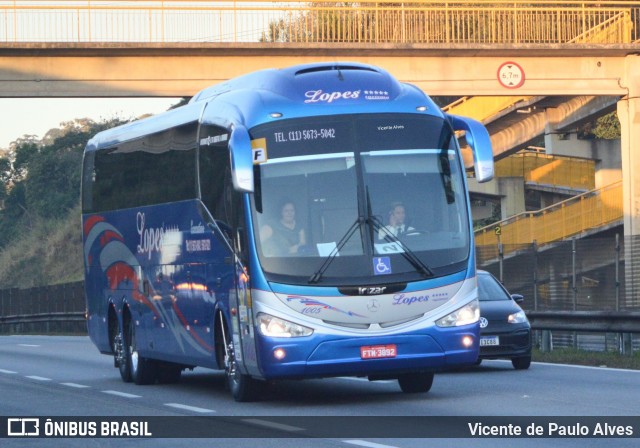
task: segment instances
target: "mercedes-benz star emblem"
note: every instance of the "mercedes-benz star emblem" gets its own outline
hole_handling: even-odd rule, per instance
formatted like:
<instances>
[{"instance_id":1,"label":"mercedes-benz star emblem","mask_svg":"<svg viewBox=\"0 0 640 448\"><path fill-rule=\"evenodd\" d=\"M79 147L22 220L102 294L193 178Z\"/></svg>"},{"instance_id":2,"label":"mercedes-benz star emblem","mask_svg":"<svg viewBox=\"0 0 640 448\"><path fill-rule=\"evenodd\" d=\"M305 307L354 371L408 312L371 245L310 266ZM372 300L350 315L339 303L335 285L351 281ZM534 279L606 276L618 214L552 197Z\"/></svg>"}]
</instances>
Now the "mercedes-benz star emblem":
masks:
<instances>
[{"instance_id":1,"label":"mercedes-benz star emblem","mask_svg":"<svg viewBox=\"0 0 640 448\"><path fill-rule=\"evenodd\" d=\"M367 305L367 309L371 312L377 312L380 307L378 300L374 299L372 299L368 301Z\"/></svg>"},{"instance_id":2,"label":"mercedes-benz star emblem","mask_svg":"<svg viewBox=\"0 0 640 448\"><path fill-rule=\"evenodd\" d=\"M489 323L487 319L485 317L481 317L480 320L480 328L485 328L487 327Z\"/></svg>"}]
</instances>

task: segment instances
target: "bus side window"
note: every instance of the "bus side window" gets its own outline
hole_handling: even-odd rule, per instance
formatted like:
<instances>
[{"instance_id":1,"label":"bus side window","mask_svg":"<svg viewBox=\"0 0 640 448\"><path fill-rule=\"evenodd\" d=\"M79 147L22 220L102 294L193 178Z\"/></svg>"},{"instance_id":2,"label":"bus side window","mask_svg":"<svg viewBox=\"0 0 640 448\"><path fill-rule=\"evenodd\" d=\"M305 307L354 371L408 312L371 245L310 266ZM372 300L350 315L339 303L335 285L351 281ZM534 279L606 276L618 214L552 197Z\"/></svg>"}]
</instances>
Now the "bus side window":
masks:
<instances>
[{"instance_id":1,"label":"bus side window","mask_svg":"<svg viewBox=\"0 0 640 448\"><path fill-rule=\"evenodd\" d=\"M225 173L230 167L230 158L226 142L209 145L201 145L199 151L199 169L200 189L201 199L215 220L226 220L224 209L224 195ZM201 130L201 135L213 136L223 132L227 133L226 129L208 126Z\"/></svg>"},{"instance_id":2,"label":"bus side window","mask_svg":"<svg viewBox=\"0 0 640 448\"><path fill-rule=\"evenodd\" d=\"M234 246L236 250L244 245L238 239L238 229L244 226L243 214L241 204L241 194L235 191L232 186L230 156L226 136L228 132L225 128L206 125L201 130L201 135L207 136L207 141L215 139L216 143L201 145L199 150L200 188L202 201L225 236L230 242L234 242Z\"/></svg>"}]
</instances>

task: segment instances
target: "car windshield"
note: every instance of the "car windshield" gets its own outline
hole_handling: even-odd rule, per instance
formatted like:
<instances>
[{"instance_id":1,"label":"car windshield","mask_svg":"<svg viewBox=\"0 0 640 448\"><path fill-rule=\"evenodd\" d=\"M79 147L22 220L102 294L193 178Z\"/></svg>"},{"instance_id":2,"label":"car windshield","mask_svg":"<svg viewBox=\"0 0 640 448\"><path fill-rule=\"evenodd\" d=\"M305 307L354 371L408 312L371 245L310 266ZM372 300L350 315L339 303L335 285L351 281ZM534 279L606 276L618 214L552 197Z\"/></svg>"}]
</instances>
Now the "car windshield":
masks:
<instances>
[{"instance_id":1,"label":"car windshield","mask_svg":"<svg viewBox=\"0 0 640 448\"><path fill-rule=\"evenodd\" d=\"M479 273L478 278L478 292L479 300L482 301L511 300L510 296L506 293L504 289L492 275L485 273Z\"/></svg>"},{"instance_id":2,"label":"car windshield","mask_svg":"<svg viewBox=\"0 0 640 448\"><path fill-rule=\"evenodd\" d=\"M252 212L259 260L268 278L307 284L311 278L325 284L346 285L374 275L381 282L406 281L456 272L464 268L469 252L469 230L462 169L457 147L450 127L442 118L420 115L396 114L322 117L281 121L252 129L252 146L263 148L267 157L256 167L256 192L253 197Z\"/></svg>"}]
</instances>

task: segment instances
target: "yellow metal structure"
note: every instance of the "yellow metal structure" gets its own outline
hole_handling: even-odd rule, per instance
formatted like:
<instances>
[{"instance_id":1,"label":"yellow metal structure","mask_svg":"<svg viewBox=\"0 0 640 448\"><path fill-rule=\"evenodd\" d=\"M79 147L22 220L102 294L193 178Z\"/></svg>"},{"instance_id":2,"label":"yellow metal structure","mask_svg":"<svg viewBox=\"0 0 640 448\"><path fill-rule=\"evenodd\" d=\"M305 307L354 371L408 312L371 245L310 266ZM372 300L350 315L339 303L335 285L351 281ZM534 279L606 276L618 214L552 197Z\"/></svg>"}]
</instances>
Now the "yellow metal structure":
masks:
<instances>
[{"instance_id":1,"label":"yellow metal structure","mask_svg":"<svg viewBox=\"0 0 640 448\"><path fill-rule=\"evenodd\" d=\"M496 246L502 243L506 253L517 249L517 245L531 244L534 240L540 245L562 240L608 224L622 222L623 216L623 203L622 180L608 186L588 192L538 211L522 213L480 229L475 232L476 246Z\"/></svg>"},{"instance_id":2,"label":"yellow metal structure","mask_svg":"<svg viewBox=\"0 0 640 448\"><path fill-rule=\"evenodd\" d=\"M638 1L585 1L497 0L455 1L405 0L401 2L333 2L314 0L290 0L286 1L244 0L223 1L195 0L132 1L128 0L35 0L0 1L0 41L16 42L204 42L361 43L496 44L563 44L598 43L621 44L637 41L640 37L637 28L640 5Z\"/></svg>"},{"instance_id":3,"label":"yellow metal structure","mask_svg":"<svg viewBox=\"0 0 640 448\"><path fill-rule=\"evenodd\" d=\"M525 96L502 96L490 97L472 96L474 97L465 96L448 105L443 108L444 111L457 115L465 116L473 118L479 121L483 121L495 115L501 111L510 107L522 101L526 101L531 97Z\"/></svg>"},{"instance_id":4,"label":"yellow metal structure","mask_svg":"<svg viewBox=\"0 0 640 448\"><path fill-rule=\"evenodd\" d=\"M580 190L593 190L595 186L595 160L561 156L555 156L534 152L523 152L500 160L495 163L495 177L523 177L525 182L556 187L565 187Z\"/></svg>"}]
</instances>

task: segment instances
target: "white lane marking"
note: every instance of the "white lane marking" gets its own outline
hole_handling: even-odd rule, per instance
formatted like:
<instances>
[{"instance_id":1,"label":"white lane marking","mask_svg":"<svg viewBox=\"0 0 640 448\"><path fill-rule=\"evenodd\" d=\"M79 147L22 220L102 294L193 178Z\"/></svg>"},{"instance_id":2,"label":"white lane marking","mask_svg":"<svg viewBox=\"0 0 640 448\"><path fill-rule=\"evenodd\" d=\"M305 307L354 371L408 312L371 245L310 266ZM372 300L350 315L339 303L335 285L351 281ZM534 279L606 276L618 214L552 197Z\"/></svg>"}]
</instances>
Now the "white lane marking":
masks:
<instances>
[{"instance_id":1,"label":"white lane marking","mask_svg":"<svg viewBox=\"0 0 640 448\"><path fill-rule=\"evenodd\" d=\"M0 373L11 374L18 374L16 373L18 372L9 370L1 369L0 369Z\"/></svg>"},{"instance_id":2,"label":"white lane marking","mask_svg":"<svg viewBox=\"0 0 640 448\"><path fill-rule=\"evenodd\" d=\"M588 366L567 364L563 364L543 362L538 361L531 364L544 365L563 367L571 367L581 369L605 370L610 371L625 372L632 373L630 372L636 373L640 373L640 370L628 369L616 368L612 368L604 366Z\"/></svg>"},{"instance_id":3,"label":"white lane marking","mask_svg":"<svg viewBox=\"0 0 640 448\"><path fill-rule=\"evenodd\" d=\"M216 411L214 410L203 408L185 405L177 403L165 403L165 406L173 407L178 409L187 410L199 413L215 413Z\"/></svg>"},{"instance_id":4,"label":"white lane marking","mask_svg":"<svg viewBox=\"0 0 640 448\"><path fill-rule=\"evenodd\" d=\"M106 394L114 395L126 398L141 398L141 396L117 391L113 390L103 390L102 392Z\"/></svg>"},{"instance_id":5,"label":"white lane marking","mask_svg":"<svg viewBox=\"0 0 640 448\"><path fill-rule=\"evenodd\" d=\"M532 363L532 365L544 365L560 367L575 368L582 369L605 370L611 371L640 373L640 370L631 369L615 368L610 368L606 366L588 366L569 364L565 364L546 362L537 361ZM511 363L511 360L486 360L487 362L500 363Z\"/></svg>"},{"instance_id":6,"label":"white lane marking","mask_svg":"<svg viewBox=\"0 0 640 448\"><path fill-rule=\"evenodd\" d=\"M302 428L288 425L270 421L258 419L243 419L245 422L266 427L292 432L300 431L304 431L306 429Z\"/></svg>"},{"instance_id":7,"label":"white lane marking","mask_svg":"<svg viewBox=\"0 0 640 448\"><path fill-rule=\"evenodd\" d=\"M74 383L59 383L62 385L69 386L67 387L80 388L89 388L90 386Z\"/></svg>"},{"instance_id":8,"label":"white lane marking","mask_svg":"<svg viewBox=\"0 0 640 448\"><path fill-rule=\"evenodd\" d=\"M26 376L26 378L28 378L40 381L51 381L51 379L49 378L38 376L33 375L31 376Z\"/></svg>"},{"instance_id":9,"label":"white lane marking","mask_svg":"<svg viewBox=\"0 0 640 448\"><path fill-rule=\"evenodd\" d=\"M372 442L369 442L361 440L345 440L342 442L346 443L365 447L374 448L397 448L397 447L389 445L385 445Z\"/></svg>"},{"instance_id":10,"label":"white lane marking","mask_svg":"<svg viewBox=\"0 0 640 448\"><path fill-rule=\"evenodd\" d=\"M28 347L41 347L41 345L31 344L18 344L19 346Z\"/></svg>"}]
</instances>

